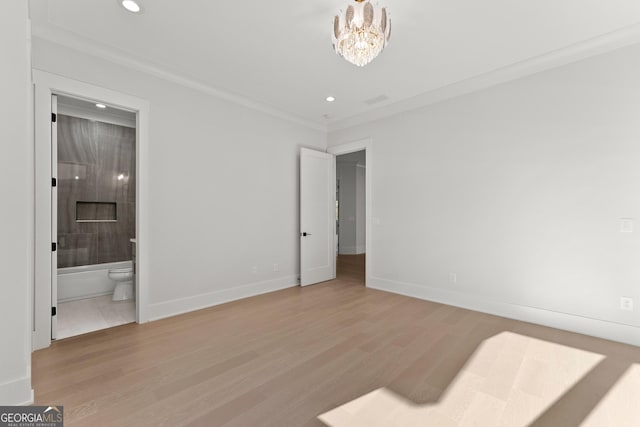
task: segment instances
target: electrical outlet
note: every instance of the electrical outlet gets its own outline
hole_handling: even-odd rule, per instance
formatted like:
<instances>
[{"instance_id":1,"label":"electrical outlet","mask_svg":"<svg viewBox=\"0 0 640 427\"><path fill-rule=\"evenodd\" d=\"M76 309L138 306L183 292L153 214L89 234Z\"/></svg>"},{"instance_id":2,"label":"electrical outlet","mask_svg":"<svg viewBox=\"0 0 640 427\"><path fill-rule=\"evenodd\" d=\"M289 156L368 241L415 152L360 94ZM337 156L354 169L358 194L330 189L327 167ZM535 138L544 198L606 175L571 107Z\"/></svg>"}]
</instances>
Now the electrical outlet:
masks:
<instances>
[{"instance_id":1,"label":"electrical outlet","mask_svg":"<svg viewBox=\"0 0 640 427\"><path fill-rule=\"evenodd\" d=\"M278 272L279 270L279 264L275 263L273 265L273 270L274 272Z\"/></svg>"},{"instance_id":2,"label":"electrical outlet","mask_svg":"<svg viewBox=\"0 0 640 427\"><path fill-rule=\"evenodd\" d=\"M449 281L452 283L456 283L457 281L457 274L455 273L449 273Z\"/></svg>"},{"instance_id":3,"label":"electrical outlet","mask_svg":"<svg viewBox=\"0 0 640 427\"><path fill-rule=\"evenodd\" d=\"M253 274L257 274L257 266L253 266L252 268L252 272Z\"/></svg>"},{"instance_id":4,"label":"electrical outlet","mask_svg":"<svg viewBox=\"0 0 640 427\"><path fill-rule=\"evenodd\" d=\"M629 297L621 297L620 300L620 309L622 310L629 311L633 311L633 299Z\"/></svg>"}]
</instances>

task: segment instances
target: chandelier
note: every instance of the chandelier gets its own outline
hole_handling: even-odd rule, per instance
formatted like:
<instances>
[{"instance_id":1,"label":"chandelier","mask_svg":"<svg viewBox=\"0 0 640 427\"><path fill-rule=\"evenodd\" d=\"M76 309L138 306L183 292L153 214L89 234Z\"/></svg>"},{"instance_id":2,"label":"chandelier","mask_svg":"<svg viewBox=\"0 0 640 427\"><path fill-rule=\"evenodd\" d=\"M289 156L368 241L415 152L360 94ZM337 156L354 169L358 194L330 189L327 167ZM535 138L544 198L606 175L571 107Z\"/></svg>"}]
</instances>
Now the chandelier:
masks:
<instances>
[{"instance_id":1,"label":"chandelier","mask_svg":"<svg viewBox=\"0 0 640 427\"><path fill-rule=\"evenodd\" d=\"M372 61L384 48L389 41L391 27L386 8L375 7L367 0L355 0L356 4L348 6L345 13L334 17L334 27L332 36L333 46L337 54L353 64L361 67Z\"/></svg>"}]
</instances>

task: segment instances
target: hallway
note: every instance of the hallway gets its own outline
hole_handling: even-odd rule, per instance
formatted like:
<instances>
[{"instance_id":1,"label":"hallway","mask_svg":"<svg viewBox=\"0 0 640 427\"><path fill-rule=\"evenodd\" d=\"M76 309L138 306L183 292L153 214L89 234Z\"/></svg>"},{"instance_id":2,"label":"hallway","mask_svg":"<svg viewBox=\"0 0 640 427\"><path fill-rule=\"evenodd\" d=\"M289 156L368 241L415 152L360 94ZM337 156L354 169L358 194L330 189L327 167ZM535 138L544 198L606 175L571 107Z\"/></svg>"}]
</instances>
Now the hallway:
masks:
<instances>
[{"instance_id":1,"label":"hallway","mask_svg":"<svg viewBox=\"0 0 640 427\"><path fill-rule=\"evenodd\" d=\"M337 266L336 271L338 280L352 282L356 283L360 281L363 286L365 283L365 261L366 255L362 254L360 255L338 255L337 260Z\"/></svg>"}]
</instances>

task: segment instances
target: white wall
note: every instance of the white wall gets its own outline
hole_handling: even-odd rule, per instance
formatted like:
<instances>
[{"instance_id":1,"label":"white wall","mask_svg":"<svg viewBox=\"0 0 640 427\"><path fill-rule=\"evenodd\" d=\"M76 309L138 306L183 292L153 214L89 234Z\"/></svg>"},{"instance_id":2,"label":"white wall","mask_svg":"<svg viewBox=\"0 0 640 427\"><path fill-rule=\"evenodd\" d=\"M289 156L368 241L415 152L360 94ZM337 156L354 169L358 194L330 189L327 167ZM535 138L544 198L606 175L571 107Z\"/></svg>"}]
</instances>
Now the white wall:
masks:
<instances>
[{"instance_id":1,"label":"white wall","mask_svg":"<svg viewBox=\"0 0 640 427\"><path fill-rule=\"evenodd\" d=\"M355 162L348 161L346 162L340 161L340 155L336 165L337 175L340 183L339 200L339 254L361 254L365 252L365 167Z\"/></svg>"},{"instance_id":2,"label":"white wall","mask_svg":"<svg viewBox=\"0 0 640 427\"><path fill-rule=\"evenodd\" d=\"M640 344L640 247L640 62L640 44L363 126L330 133L329 146L369 137L373 137L373 209L372 286L384 289ZM620 233L620 218L636 218L636 233ZM618 306L621 295L635 298L636 311L621 311ZM457 273L457 282L452 284L449 273Z\"/></svg>"},{"instance_id":3,"label":"white wall","mask_svg":"<svg viewBox=\"0 0 640 427\"><path fill-rule=\"evenodd\" d=\"M0 66L0 91L4 100L0 105L0 132L2 141L0 145L0 194L3 200L0 212L0 234L4 242L0 247L0 271L2 275L2 316L0 322L0 405L28 404L32 401L30 368L31 326L30 314L33 260L27 244L32 238L32 222L33 190L29 122L30 93L29 84L29 37L28 2L21 0L8 0L3 2L0 18L0 51L2 55Z\"/></svg>"},{"instance_id":4,"label":"white wall","mask_svg":"<svg viewBox=\"0 0 640 427\"><path fill-rule=\"evenodd\" d=\"M356 196L355 202L356 208L356 254L363 254L366 250L366 181L365 177L366 173L366 166L362 165L357 165L356 168L355 180Z\"/></svg>"},{"instance_id":5,"label":"white wall","mask_svg":"<svg viewBox=\"0 0 640 427\"><path fill-rule=\"evenodd\" d=\"M186 87L39 39L34 39L33 67L146 99L150 102L149 186L149 240L145 249L149 255L148 276L150 306L147 312L151 320L237 298L295 285L298 272L298 153L301 146L325 150L326 134Z\"/></svg>"},{"instance_id":6,"label":"white wall","mask_svg":"<svg viewBox=\"0 0 640 427\"><path fill-rule=\"evenodd\" d=\"M355 202L356 192L355 183L356 179L355 174L356 167L355 163L345 163L337 161L336 165L337 177L339 181L339 199L338 228L339 232L338 247L339 254L354 254L356 250L356 209Z\"/></svg>"}]
</instances>

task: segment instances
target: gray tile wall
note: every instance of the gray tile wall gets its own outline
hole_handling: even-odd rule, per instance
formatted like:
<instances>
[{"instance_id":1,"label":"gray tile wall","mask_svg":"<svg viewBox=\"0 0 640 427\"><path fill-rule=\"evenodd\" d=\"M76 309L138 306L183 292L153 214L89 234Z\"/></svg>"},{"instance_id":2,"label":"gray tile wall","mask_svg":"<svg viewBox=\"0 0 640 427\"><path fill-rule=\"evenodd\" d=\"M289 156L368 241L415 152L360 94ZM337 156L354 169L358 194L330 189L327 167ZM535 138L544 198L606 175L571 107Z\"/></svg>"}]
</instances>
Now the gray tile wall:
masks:
<instances>
[{"instance_id":1,"label":"gray tile wall","mask_svg":"<svg viewBox=\"0 0 640 427\"><path fill-rule=\"evenodd\" d=\"M135 237L135 129L126 127L62 115L58 115L57 125L58 133L58 268L131 260L131 246L129 239ZM92 202L106 202L117 203L117 222L76 222L76 205L77 201Z\"/></svg>"}]
</instances>

